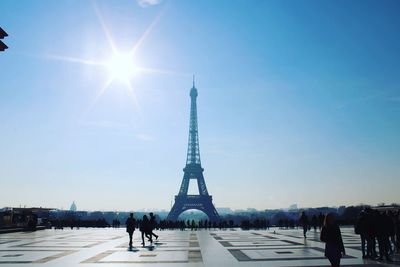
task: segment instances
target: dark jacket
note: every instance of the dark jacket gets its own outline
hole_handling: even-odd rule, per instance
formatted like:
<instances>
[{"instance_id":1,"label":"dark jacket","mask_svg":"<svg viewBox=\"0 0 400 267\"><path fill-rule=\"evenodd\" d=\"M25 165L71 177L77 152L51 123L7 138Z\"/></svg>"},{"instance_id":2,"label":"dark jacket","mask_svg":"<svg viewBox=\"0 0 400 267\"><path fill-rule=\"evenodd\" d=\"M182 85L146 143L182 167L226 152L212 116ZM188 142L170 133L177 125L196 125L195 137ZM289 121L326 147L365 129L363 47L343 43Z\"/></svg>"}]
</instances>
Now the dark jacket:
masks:
<instances>
[{"instance_id":1,"label":"dark jacket","mask_svg":"<svg viewBox=\"0 0 400 267\"><path fill-rule=\"evenodd\" d=\"M151 233L150 221L147 219L143 219L140 223L140 231L146 233Z\"/></svg>"},{"instance_id":2,"label":"dark jacket","mask_svg":"<svg viewBox=\"0 0 400 267\"><path fill-rule=\"evenodd\" d=\"M384 228L387 230L385 231L386 237L394 236L395 234L395 225L391 217L386 214L384 216Z\"/></svg>"},{"instance_id":3,"label":"dark jacket","mask_svg":"<svg viewBox=\"0 0 400 267\"><path fill-rule=\"evenodd\" d=\"M302 214L299 219L300 224L303 226L307 226L309 222L308 223L308 219L307 215L303 214Z\"/></svg>"},{"instance_id":4,"label":"dark jacket","mask_svg":"<svg viewBox=\"0 0 400 267\"><path fill-rule=\"evenodd\" d=\"M355 225L355 233L360 235L364 235L367 234L368 230L368 223L367 221L368 219L365 213L364 213L362 214L361 214L357 221Z\"/></svg>"},{"instance_id":5,"label":"dark jacket","mask_svg":"<svg viewBox=\"0 0 400 267\"><path fill-rule=\"evenodd\" d=\"M151 230L151 231L155 229L157 225L155 216L151 216L149 222L149 226Z\"/></svg>"},{"instance_id":6,"label":"dark jacket","mask_svg":"<svg viewBox=\"0 0 400 267\"><path fill-rule=\"evenodd\" d=\"M129 217L126 221L126 232L130 233L134 232L135 228L136 220L133 218Z\"/></svg>"},{"instance_id":7,"label":"dark jacket","mask_svg":"<svg viewBox=\"0 0 400 267\"><path fill-rule=\"evenodd\" d=\"M345 255L345 250L340 230L339 226L336 224L334 224L329 226L325 226L322 228L320 237L321 241L326 243L326 249L325 254L328 258L330 253L331 255L332 253L331 249L333 248L338 251L333 252L338 255L336 256L340 256L340 252L344 253ZM330 251L326 251L328 247Z\"/></svg>"}]
</instances>

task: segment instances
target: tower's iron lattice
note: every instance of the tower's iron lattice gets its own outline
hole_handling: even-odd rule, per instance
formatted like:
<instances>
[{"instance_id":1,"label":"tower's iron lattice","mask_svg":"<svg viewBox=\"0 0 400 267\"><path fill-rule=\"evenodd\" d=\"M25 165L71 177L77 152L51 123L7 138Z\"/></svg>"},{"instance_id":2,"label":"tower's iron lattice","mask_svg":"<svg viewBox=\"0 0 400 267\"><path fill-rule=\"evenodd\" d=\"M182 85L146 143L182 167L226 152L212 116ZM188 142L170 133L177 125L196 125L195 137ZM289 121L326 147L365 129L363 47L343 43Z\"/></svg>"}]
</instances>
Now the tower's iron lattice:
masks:
<instances>
[{"instance_id":1,"label":"tower's iron lattice","mask_svg":"<svg viewBox=\"0 0 400 267\"><path fill-rule=\"evenodd\" d=\"M190 119L189 132L187 156L185 169L183 169L184 174L179 192L175 197L175 202L168 215L167 220L175 221L182 212L191 209L196 209L204 212L208 217L210 221L219 221L219 215L212 202L212 197L208 193L203 174L204 169L202 168L200 158L199 140L198 133L197 108L196 99L198 95L193 78L193 86L190 91L191 104L190 111ZM191 179L196 180L198 185L199 193L198 195L188 195L189 183Z\"/></svg>"}]
</instances>

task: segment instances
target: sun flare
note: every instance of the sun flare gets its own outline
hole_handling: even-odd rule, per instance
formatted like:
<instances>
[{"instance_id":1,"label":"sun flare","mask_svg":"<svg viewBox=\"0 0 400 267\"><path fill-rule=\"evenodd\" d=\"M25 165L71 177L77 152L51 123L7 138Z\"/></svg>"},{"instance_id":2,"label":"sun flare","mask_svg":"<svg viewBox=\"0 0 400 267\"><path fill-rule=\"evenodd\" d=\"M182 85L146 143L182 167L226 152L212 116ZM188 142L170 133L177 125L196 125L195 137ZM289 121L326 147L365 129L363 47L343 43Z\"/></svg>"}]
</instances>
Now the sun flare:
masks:
<instances>
[{"instance_id":1,"label":"sun flare","mask_svg":"<svg viewBox=\"0 0 400 267\"><path fill-rule=\"evenodd\" d=\"M122 51L118 49L112 36L95 1L93 1L93 6L111 50L109 59L101 57L100 60L66 56L60 55L48 55L47 57L54 60L59 60L68 62L94 66L99 66L108 74L96 95L90 105L86 109L85 114L89 111L104 94L106 92L112 87L114 82L121 82L123 86L115 85L119 88L123 88L126 90L127 94L132 100L134 105L140 113L140 106L136 94L137 88L134 88L135 82L132 78L140 78L136 75L144 73L171 73L168 71L141 66L135 56L147 37L158 22L161 16L161 12L154 20L140 37L136 43L127 51L126 50Z\"/></svg>"},{"instance_id":2,"label":"sun flare","mask_svg":"<svg viewBox=\"0 0 400 267\"><path fill-rule=\"evenodd\" d=\"M116 80L115 79L120 81L127 82L138 72L138 67L136 66L134 61L132 57L128 54L122 54L118 53L113 55L106 65L110 73L111 77L112 80Z\"/></svg>"}]
</instances>

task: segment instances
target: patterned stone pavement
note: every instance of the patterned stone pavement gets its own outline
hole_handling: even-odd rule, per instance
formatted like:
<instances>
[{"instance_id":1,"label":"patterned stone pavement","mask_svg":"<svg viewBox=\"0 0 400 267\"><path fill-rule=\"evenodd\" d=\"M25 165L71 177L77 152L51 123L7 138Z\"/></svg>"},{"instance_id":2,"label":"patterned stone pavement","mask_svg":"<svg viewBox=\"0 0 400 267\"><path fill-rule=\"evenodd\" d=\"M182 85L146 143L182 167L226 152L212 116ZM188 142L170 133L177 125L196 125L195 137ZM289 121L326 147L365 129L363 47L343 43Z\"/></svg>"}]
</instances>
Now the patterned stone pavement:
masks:
<instances>
[{"instance_id":1,"label":"patterned stone pavement","mask_svg":"<svg viewBox=\"0 0 400 267\"><path fill-rule=\"evenodd\" d=\"M152 246L140 247L139 231L134 233L134 246L132 250L127 249L128 237L123 228L117 229L46 230L33 232L13 233L0 235L0 266L80 266L84 267L101 266L223 266L329 266L328 260L324 258L324 244L319 241L319 232L310 231L305 241L300 230L289 230L271 229L267 231L244 231L236 229L231 230L169 231L157 231L160 237ZM393 266L400 265L399 260L392 263L370 261L361 259L360 241L351 228L343 228L342 232L347 254L342 261L342 265L353 266Z\"/></svg>"}]
</instances>

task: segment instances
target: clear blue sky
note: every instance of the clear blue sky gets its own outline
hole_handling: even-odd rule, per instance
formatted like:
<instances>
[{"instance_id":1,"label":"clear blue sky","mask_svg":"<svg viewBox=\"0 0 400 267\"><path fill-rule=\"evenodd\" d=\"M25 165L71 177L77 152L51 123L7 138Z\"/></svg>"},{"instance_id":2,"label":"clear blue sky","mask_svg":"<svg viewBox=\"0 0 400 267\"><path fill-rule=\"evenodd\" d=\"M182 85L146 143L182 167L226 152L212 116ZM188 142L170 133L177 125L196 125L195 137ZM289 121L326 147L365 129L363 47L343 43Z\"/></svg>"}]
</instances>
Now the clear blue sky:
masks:
<instances>
[{"instance_id":1,"label":"clear blue sky","mask_svg":"<svg viewBox=\"0 0 400 267\"><path fill-rule=\"evenodd\" d=\"M4 41L10 48L0 55L0 207L21 205L66 208L75 200L79 209L134 210L146 208L169 209L172 197L178 192L185 163L189 118L191 74L196 73L201 158L207 185L217 207L246 208L281 208L297 202L300 207L367 203L371 204L399 202L400 172L400 2L383 0L366 1L171 1L48 1L2 0L0 4L0 25L10 34ZM102 61L113 53L101 22L108 29L118 51L128 51L145 35L133 58L138 66L155 70L136 73L130 80L137 102L133 101L126 84L114 80L102 95L96 98L106 82L110 71L103 66L84 64L62 58Z\"/></svg>"}]
</instances>

